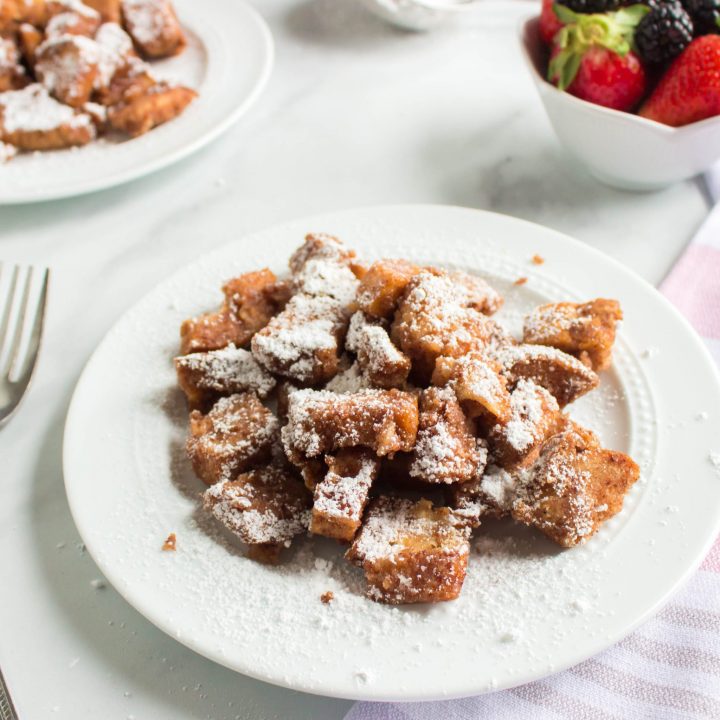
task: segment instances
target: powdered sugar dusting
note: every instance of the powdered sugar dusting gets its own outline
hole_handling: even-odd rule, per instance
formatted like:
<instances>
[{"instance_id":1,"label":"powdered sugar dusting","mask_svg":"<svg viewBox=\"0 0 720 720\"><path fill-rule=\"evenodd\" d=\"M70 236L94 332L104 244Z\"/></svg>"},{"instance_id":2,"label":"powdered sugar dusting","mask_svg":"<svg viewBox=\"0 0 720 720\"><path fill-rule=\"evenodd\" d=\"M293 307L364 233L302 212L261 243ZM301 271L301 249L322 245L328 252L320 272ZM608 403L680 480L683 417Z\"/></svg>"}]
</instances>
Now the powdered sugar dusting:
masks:
<instances>
[{"instance_id":1,"label":"powdered sugar dusting","mask_svg":"<svg viewBox=\"0 0 720 720\"><path fill-rule=\"evenodd\" d=\"M21 90L7 92L0 94L0 111L2 111L2 128L7 133L12 133L20 131L51 131L63 126L94 129L90 116L84 113L77 113L71 108L58 102L50 96L46 88L39 84L32 84Z\"/></svg>"},{"instance_id":2,"label":"powdered sugar dusting","mask_svg":"<svg viewBox=\"0 0 720 720\"><path fill-rule=\"evenodd\" d=\"M196 386L202 389L220 392L234 393L253 390L261 397L266 397L276 384L274 377L258 363L250 352L231 344L226 348L205 353L194 353L176 358L176 367L189 370L196 379Z\"/></svg>"}]
</instances>

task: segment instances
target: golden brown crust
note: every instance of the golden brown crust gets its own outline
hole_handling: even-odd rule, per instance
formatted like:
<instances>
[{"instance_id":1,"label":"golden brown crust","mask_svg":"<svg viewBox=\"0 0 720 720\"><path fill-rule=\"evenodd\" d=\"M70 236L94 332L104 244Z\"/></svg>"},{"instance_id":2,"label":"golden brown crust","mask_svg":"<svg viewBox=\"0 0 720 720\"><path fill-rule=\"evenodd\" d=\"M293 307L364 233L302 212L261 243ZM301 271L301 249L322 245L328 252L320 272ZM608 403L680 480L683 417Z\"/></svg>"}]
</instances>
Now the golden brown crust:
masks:
<instances>
[{"instance_id":1,"label":"golden brown crust","mask_svg":"<svg viewBox=\"0 0 720 720\"><path fill-rule=\"evenodd\" d=\"M235 480L217 483L204 493L204 505L223 525L251 547L252 558L264 562L277 562L281 547L288 546L295 536L307 530L309 519L310 495L295 474L287 470L271 466L266 466L239 475Z\"/></svg>"},{"instance_id":2,"label":"golden brown crust","mask_svg":"<svg viewBox=\"0 0 720 720\"><path fill-rule=\"evenodd\" d=\"M538 456L542 443L564 424L565 420L554 397L543 388L528 380L521 379L511 394L511 414L507 420L494 426L487 437L493 461L502 468L507 470L532 464Z\"/></svg>"},{"instance_id":3,"label":"golden brown crust","mask_svg":"<svg viewBox=\"0 0 720 720\"><path fill-rule=\"evenodd\" d=\"M467 293L446 274L438 271L424 270L411 279L399 303L391 328L391 337L396 344L412 361L412 376L422 383L427 383L431 378L437 358L441 356L459 357L474 349L482 348L493 334L493 323L474 308L467 306Z\"/></svg>"},{"instance_id":4,"label":"golden brown crust","mask_svg":"<svg viewBox=\"0 0 720 720\"><path fill-rule=\"evenodd\" d=\"M120 0L83 0L84 4L92 8L97 12L98 12L103 22L111 22L120 24L121 20L121 5Z\"/></svg>"},{"instance_id":5,"label":"golden brown crust","mask_svg":"<svg viewBox=\"0 0 720 720\"><path fill-rule=\"evenodd\" d=\"M341 450L335 455L326 456L328 471L326 475L314 488L314 499L310 529L313 534L321 535L348 542L353 539L361 523L362 515L369 498L370 489L377 476L381 460L371 451L365 448L347 448Z\"/></svg>"},{"instance_id":6,"label":"golden brown crust","mask_svg":"<svg viewBox=\"0 0 720 720\"><path fill-rule=\"evenodd\" d=\"M533 526L564 547L572 547L588 540L605 521L621 510L625 494L639 477L639 467L631 458L622 453L603 449L592 432L571 421L564 430L547 441L520 498L513 505L512 515L518 521Z\"/></svg>"},{"instance_id":7,"label":"golden brown crust","mask_svg":"<svg viewBox=\"0 0 720 720\"><path fill-rule=\"evenodd\" d=\"M599 383L599 377L595 372L576 358L556 348L542 345L520 344L496 349L490 356L498 363L501 372L510 384L514 385L522 378L530 380L549 391L556 399L560 407L564 407L595 388Z\"/></svg>"},{"instance_id":8,"label":"golden brown crust","mask_svg":"<svg viewBox=\"0 0 720 720\"><path fill-rule=\"evenodd\" d=\"M499 422L506 422L511 414L510 396L505 378L501 374L499 365L480 352L471 352L460 358L441 357L437 359L432 379L433 384L440 386L449 385L454 391L468 417L475 418L485 427L490 427Z\"/></svg>"},{"instance_id":9,"label":"golden brown crust","mask_svg":"<svg viewBox=\"0 0 720 720\"><path fill-rule=\"evenodd\" d=\"M622 311L617 301L601 298L585 303L562 302L540 306L525 319L523 342L551 346L577 357L597 372L607 369L611 363L612 347L614 343L617 323L622 319Z\"/></svg>"},{"instance_id":10,"label":"golden brown crust","mask_svg":"<svg viewBox=\"0 0 720 720\"><path fill-rule=\"evenodd\" d=\"M173 56L183 51L187 43L186 38L170 0L122 0L121 6L123 23L126 29L131 36L140 53L147 59L155 59Z\"/></svg>"},{"instance_id":11,"label":"golden brown crust","mask_svg":"<svg viewBox=\"0 0 720 720\"><path fill-rule=\"evenodd\" d=\"M370 386L387 389L405 387L411 367L410 359L394 345L386 329L378 322L373 321L359 310L352 316L345 344L346 349L356 354L358 367Z\"/></svg>"},{"instance_id":12,"label":"golden brown crust","mask_svg":"<svg viewBox=\"0 0 720 720\"><path fill-rule=\"evenodd\" d=\"M61 102L78 110L89 101L99 73L99 66L88 54L80 39L76 37L66 37L44 44L38 49L35 61L35 71L39 81L47 86L53 96ZM85 42L91 42L85 38Z\"/></svg>"},{"instance_id":13,"label":"golden brown crust","mask_svg":"<svg viewBox=\"0 0 720 720\"><path fill-rule=\"evenodd\" d=\"M191 409L201 409L211 405L220 397L248 391L257 393L259 397L266 398L276 385L275 379L261 366L256 362L251 353L247 350L231 345L225 348L205 353L193 353L175 358L175 366L179 385L185 394Z\"/></svg>"},{"instance_id":14,"label":"golden brown crust","mask_svg":"<svg viewBox=\"0 0 720 720\"><path fill-rule=\"evenodd\" d=\"M252 351L257 360L271 372L303 385L315 385L329 380L339 372L341 343L347 328L348 319L342 302L327 296L311 296L299 294L292 297L281 313L274 317L252 337Z\"/></svg>"},{"instance_id":15,"label":"golden brown crust","mask_svg":"<svg viewBox=\"0 0 720 720\"><path fill-rule=\"evenodd\" d=\"M43 41L43 33L33 26L27 23L22 23L18 29L18 41L20 50L23 58L30 68L34 69L36 51Z\"/></svg>"},{"instance_id":16,"label":"golden brown crust","mask_svg":"<svg viewBox=\"0 0 720 720\"><path fill-rule=\"evenodd\" d=\"M469 550L467 529L459 525L455 516L447 507L434 508L427 499L416 502L402 498L383 497L374 500L368 509L364 524L346 557L364 570L368 586L368 597L376 601L391 604L434 602L447 601L457 598L462 588L466 572Z\"/></svg>"},{"instance_id":17,"label":"golden brown crust","mask_svg":"<svg viewBox=\"0 0 720 720\"><path fill-rule=\"evenodd\" d=\"M190 435L187 441L187 453L197 476L209 485L232 478L236 475L260 463L270 461L273 445L277 440L279 425L273 414L265 408L254 393L243 393L220 399L206 415L195 409L190 415Z\"/></svg>"},{"instance_id":18,"label":"golden brown crust","mask_svg":"<svg viewBox=\"0 0 720 720\"><path fill-rule=\"evenodd\" d=\"M374 450L378 456L390 455L396 452L412 450L418 429L418 402L415 394L394 390L368 390L355 393L339 394L326 391L302 390L293 393L290 398L288 421L282 432L283 442L288 458L297 465L308 457L316 457L333 452L341 448L362 446Z\"/></svg>"},{"instance_id":19,"label":"golden brown crust","mask_svg":"<svg viewBox=\"0 0 720 720\"><path fill-rule=\"evenodd\" d=\"M392 316L399 300L406 288L411 278L419 272L420 268L409 261L397 259L383 259L372 264L362 278L361 283L357 296L357 307L370 316L379 319L386 319Z\"/></svg>"},{"instance_id":20,"label":"golden brown crust","mask_svg":"<svg viewBox=\"0 0 720 720\"><path fill-rule=\"evenodd\" d=\"M238 347L246 346L256 332L265 326L284 304L284 295L278 291L280 286L284 286L269 269L246 273L227 282L223 287L225 299L219 311L202 315L185 321L181 328L181 354L221 349L232 343Z\"/></svg>"},{"instance_id":21,"label":"golden brown crust","mask_svg":"<svg viewBox=\"0 0 720 720\"><path fill-rule=\"evenodd\" d=\"M475 434L474 424L465 416L452 388L448 387L442 388L431 387L421 392L419 406L419 428L409 470L410 476L429 483L451 484L468 482L482 473L487 459L487 454Z\"/></svg>"},{"instance_id":22,"label":"golden brown crust","mask_svg":"<svg viewBox=\"0 0 720 720\"><path fill-rule=\"evenodd\" d=\"M197 93L189 88L180 86L173 86L163 82L156 82L147 92L122 101L115 105L110 106L108 113L108 120L111 128L126 133L132 137L136 137L150 131L155 127L171 120L180 115L191 102L197 97Z\"/></svg>"}]
</instances>

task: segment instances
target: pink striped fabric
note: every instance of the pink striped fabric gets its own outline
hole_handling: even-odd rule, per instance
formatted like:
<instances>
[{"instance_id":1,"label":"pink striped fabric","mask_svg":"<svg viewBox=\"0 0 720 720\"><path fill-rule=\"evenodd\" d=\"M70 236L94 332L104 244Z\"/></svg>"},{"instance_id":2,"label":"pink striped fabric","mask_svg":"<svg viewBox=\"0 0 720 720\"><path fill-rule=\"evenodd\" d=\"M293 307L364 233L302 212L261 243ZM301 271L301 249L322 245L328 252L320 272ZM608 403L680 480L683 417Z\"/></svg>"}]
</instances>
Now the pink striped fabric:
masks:
<instances>
[{"instance_id":1,"label":"pink striped fabric","mask_svg":"<svg viewBox=\"0 0 720 720\"><path fill-rule=\"evenodd\" d=\"M357 703L344 720L517 720L530 717L537 720L720 720L720 543L718 539L697 573L680 594L654 618L613 648L563 673L511 690L460 700L426 703ZM720 202L698 234L661 285L661 290L685 314L705 340L716 360L720 364ZM720 170L708 178L708 187L714 200L720 201Z\"/></svg>"}]
</instances>

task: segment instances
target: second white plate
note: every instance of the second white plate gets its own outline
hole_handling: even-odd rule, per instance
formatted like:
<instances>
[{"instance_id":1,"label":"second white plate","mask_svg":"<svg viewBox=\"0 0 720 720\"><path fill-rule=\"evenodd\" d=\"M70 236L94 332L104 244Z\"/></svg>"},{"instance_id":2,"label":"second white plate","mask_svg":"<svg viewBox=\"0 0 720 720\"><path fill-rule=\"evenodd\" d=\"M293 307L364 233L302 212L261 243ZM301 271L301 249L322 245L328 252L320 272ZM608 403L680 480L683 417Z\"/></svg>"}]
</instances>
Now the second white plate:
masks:
<instances>
[{"instance_id":1,"label":"second white plate","mask_svg":"<svg viewBox=\"0 0 720 720\"><path fill-rule=\"evenodd\" d=\"M715 367L700 340L675 310L653 288L608 257L554 231L507 217L465 209L431 206L366 208L301 220L247 237L203 258L160 285L117 323L92 357L78 385L67 420L64 454L66 486L72 513L88 549L109 580L131 604L169 634L209 658L253 677L306 692L372 700L427 700L475 694L528 682L579 662L616 642L658 607L697 566L716 534L720 523L720 478L709 454L720 449L720 387ZM183 453L188 415L172 367L181 320L218 304L221 282L237 273L266 266L284 273L289 255L309 230L337 233L365 258L406 257L419 262L458 266L488 277L506 296L505 320L515 326L525 311L543 301L608 296L620 299L625 313L612 371L604 374L601 389L572 406L571 414L597 431L607 446L630 453L642 466L642 478L629 493L624 510L584 546L564 552L528 529L510 524L485 524L477 536L463 593L457 601L438 605L393 608L372 603L363 596L363 576L342 559L342 548L318 538L301 540L285 565L276 569L250 562L198 507L202 484L193 477ZM177 553L162 552L159 548L170 531L177 534ZM328 606L320 603L320 595L330 589L336 597ZM531 264L535 253L547 259L542 267ZM523 287L512 284L520 275L530 278Z\"/></svg>"},{"instance_id":2,"label":"second white plate","mask_svg":"<svg viewBox=\"0 0 720 720\"><path fill-rule=\"evenodd\" d=\"M273 62L272 36L265 22L254 9L241 0L230 2L223 0L174 0L178 15L188 35L188 48L178 57L152 63L153 71L159 78L176 80L198 91L199 96L181 116L138 138L117 142L109 142L102 139L80 148L50 152L21 154L0 167L0 204L24 203L69 197L115 186L157 170L183 158L207 144L232 125L257 99L269 79Z\"/></svg>"}]
</instances>

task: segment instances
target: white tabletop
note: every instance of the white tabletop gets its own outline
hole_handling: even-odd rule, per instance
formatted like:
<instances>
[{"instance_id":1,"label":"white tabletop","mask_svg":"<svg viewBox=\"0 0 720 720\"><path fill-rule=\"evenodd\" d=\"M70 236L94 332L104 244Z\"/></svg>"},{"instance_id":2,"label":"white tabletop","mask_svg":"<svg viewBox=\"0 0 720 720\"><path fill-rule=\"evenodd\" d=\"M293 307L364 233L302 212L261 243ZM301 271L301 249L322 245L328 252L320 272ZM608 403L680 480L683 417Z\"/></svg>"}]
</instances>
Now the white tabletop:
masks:
<instances>
[{"instance_id":1,"label":"white tabletop","mask_svg":"<svg viewBox=\"0 0 720 720\"><path fill-rule=\"evenodd\" d=\"M202 153L169 169L121 188L67 201L0 209L0 256L1 260L50 264L53 274L45 345L31 393L14 421L0 433L0 549L4 583L0 616L0 662L22 718L181 720L186 718L319 720L341 718L351 703L293 693L243 678L198 656L151 626L109 587L95 588L98 570L83 549L69 513L62 482L61 447L64 418L74 384L91 351L118 316L162 278L204 252L246 232L298 216L357 205L412 202L456 204L498 211L542 223L577 237L618 258L652 283L659 283L708 210L699 182L689 182L656 194L627 194L603 187L572 165L553 135L516 50L515 21L529 6L516 1L511 12L495 3L462 28L444 28L429 36L396 33L369 15L354 0L265 0L259 5L275 36L278 62L267 93L244 121Z\"/></svg>"}]
</instances>

